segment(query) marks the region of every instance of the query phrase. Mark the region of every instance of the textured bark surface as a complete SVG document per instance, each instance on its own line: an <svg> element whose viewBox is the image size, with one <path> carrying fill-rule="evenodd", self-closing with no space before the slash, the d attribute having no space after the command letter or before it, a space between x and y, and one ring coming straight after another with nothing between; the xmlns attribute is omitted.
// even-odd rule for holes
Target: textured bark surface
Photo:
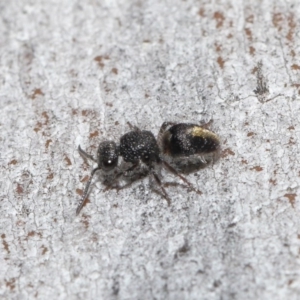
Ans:
<svg viewBox="0 0 300 300"><path fill-rule="evenodd" d="M0 220L1 251L0 256L0 297L6 299L299 299L300 283L299 153L300 77L299 1L236 1L232 0L212 1L66 1L13 1L0 2L0 165L1 169ZM172 201L171 206L151 189L147 178L122 191L105 191L100 182L95 180L87 203L79 216L75 218L75 209L92 168L77 152L78 144L94 155L100 141L106 139L118 140L128 129L127 121L156 134L164 121L201 123L213 119L211 129L218 133L222 142L222 158L215 164L188 175L188 179L201 191L201 196L180 186L167 187ZM164 170L164 182L180 181Z"/></svg>

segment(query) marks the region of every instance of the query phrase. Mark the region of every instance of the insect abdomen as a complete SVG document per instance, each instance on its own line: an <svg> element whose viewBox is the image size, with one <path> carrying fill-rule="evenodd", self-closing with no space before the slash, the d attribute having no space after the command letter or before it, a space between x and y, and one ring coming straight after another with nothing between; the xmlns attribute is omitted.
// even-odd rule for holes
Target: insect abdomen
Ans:
<svg viewBox="0 0 300 300"><path fill-rule="evenodd" d="M168 129L163 140L164 148L164 152L169 155L176 157L177 156L188 156L196 154L203 154L210 153L215 151L219 148L220 142L218 136L212 132L199 126L194 124L189 124L181 123L172 126Z"/></svg>

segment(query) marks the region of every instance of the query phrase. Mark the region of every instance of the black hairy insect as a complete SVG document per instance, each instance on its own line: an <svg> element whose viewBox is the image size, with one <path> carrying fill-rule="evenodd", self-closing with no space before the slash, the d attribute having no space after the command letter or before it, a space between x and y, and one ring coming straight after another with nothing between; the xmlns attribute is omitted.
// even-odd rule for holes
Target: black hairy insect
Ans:
<svg viewBox="0 0 300 300"><path fill-rule="evenodd" d="M166 122L161 126L157 140L154 136L152 132L140 129L128 123L132 130L120 137L120 140L118 144L112 141L107 141L101 142L98 148L96 159L82 150L79 145L78 149L81 155L97 163L97 167L93 169L77 208L76 213L78 215L86 199L92 179L95 173L100 170L109 178L104 183L110 188L115 188L120 189L128 186L135 180L143 177L149 175L160 188L160 192L170 205L171 200L168 195L161 181L161 168L164 167L169 171L177 176L194 191L198 192L187 179L178 172L169 162L173 160L181 160L185 158L195 157L199 157L202 162L206 164L205 155L218 151L220 142L217 135L202 126L186 123L174 123ZM133 178L129 183L121 187L118 185L118 181L121 177L126 178ZM129 166L124 169L118 164L119 156Z"/></svg>

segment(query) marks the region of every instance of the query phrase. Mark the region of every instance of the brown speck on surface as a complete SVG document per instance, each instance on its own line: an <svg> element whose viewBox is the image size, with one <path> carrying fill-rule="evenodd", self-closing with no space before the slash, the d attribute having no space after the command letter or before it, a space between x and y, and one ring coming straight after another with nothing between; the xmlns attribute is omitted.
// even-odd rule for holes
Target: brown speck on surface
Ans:
<svg viewBox="0 0 300 300"><path fill-rule="evenodd" d="M295 130L295 128L292 124L289 128L288 126L288 130Z"/></svg>
<svg viewBox="0 0 300 300"><path fill-rule="evenodd" d="M300 84L296 83L291 84L292 88L293 87L299 88L300 86Z"/></svg>
<svg viewBox="0 0 300 300"><path fill-rule="evenodd" d="M292 70L299 70L300 68L300 66L296 64L294 64L291 66Z"/></svg>
<svg viewBox="0 0 300 300"><path fill-rule="evenodd" d="M274 185L277 185L277 180L275 179L270 179L269 181L272 185L276 186Z"/></svg>
<svg viewBox="0 0 300 300"><path fill-rule="evenodd" d="M52 141L51 139L48 139L45 144L46 149L48 149L49 145Z"/></svg>
<svg viewBox="0 0 300 300"><path fill-rule="evenodd" d="M99 136L99 132L97 130L95 131L91 133L90 133L89 137L91 138Z"/></svg>
<svg viewBox="0 0 300 300"><path fill-rule="evenodd" d="M113 107L113 104L110 102L106 102L105 104L110 107Z"/></svg>
<svg viewBox="0 0 300 300"><path fill-rule="evenodd" d="M221 45L217 43L215 43L215 46L216 52L220 52L221 50Z"/></svg>
<svg viewBox="0 0 300 300"><path fill-rule="evenodd" d="M221 69L223 69L224 68L224 64L225 62L220 55L217 60L218 63Z"/></svg>
<svg viewBox="0 0 300 300"><path fill-rule="evenodd" d="M223 26L223 23L225 19L222 13L219 12L215 12L213 17L216 21L217 22L216 27L219 28Z"/></svg>
<svg viewBox="0 0 300 300"><path fill-rule="evenodd" d="M286 197L289 201L293 208L294 208L294 206L297 194L293 193L288 193L283 196Z"/></svg>
<svg viewBox="0 0 300 300"><path fill-rule="evenodd" d="M46 255L45 254L48 250L48 248L43 245L40 247L44 250L42 250L42 255Z"/></svg>
<svg viewBox="0 0 300 300"><path fill-rule="evenodd" d="M9 246L6 240L5 239L6 235L4 234L1 235L2 241L2 242L4 249L8 252L6 253L10 254Z"/></svg>
<svg viewBox="0 0 300 300"><path fill-rule="evenodd" d="M54 178L54 174L52 173L50 173L47 177L48 180L52 180Z"/></svg>
<svg viewBox="0 0 300 300"><path fill-rule="evenodd" d="M37 124L35 128L34 129L34 130L36 133L41 130L42 124L41 122L37 122Z"/></svg>
<svg viewBox="0 0 300 300"><path fill-rule="evenodd" d="M232 34L228 34L227 37L229 39L230 39L234 36Z"/></svg>
<svg viewBox="0 0 300 300"><path fill-rule="evenodd" d="M291 56L294 57L296 56L296 54L294 50L291 50L290 53Z"/></svg>
<svg viewBox="0 0 300 300"><path fill-rule="evenodd" d="M85 122L89 122L93 120L99 120L100 116L99 117L99 112L96 110L86 109L81 111L81 115L83 116L83 120L81 121ZM101 131L100 132L101 134Z"/></svg>
<svg viewBox="0 0 300 300"><path fill-rule="evenodd" d="M250 170L254 170L258 172L259 172L263 170L263 168L259 166L255 166L255 167L250 168Z"/></svg>
<svg viewBox="0 0 300 300"><path fill-rule="evenodd" d="M93 59L98 63L99 67L103 68L104 67L104 63L102 62L103 58L102 56L97 56Z"/></svg>
<svg viewBox="0 0 300 300"><path fill-rule="evenodd" d="M251 137L255 135L255 133L253 132L249 132L248 134L247 132L247 137Z"/></svg>
<svg viewBox="0 0 300 300"><path fill-rule="evenodd" d="M69 158L66 154L64 159L66 163L68 166L72 165L70 158Z"/></svg>
<svg viewBox="0 0 300 300"><path fill-rule="evenodd" d="M49 117L47 112L45 110L42 114L42 117L46 120L38 121L36 124L34 130L36 133L40 131L43 127L43 125L46 125L47 126L49 122ZM45 132L42 131L42 135L46 136Z"/></svg>
<svg viewBox="0 0 300 300"><path fill-rule="evenodd" d="M49 119L49 117L46 111L45 110L42 114L42 116L46 119L44 123L44 125L48 125Z"/></svg>
<svg viewBox="0 0 300 300"><path fill-rule="evenodd" d="M202 18L203 17L206 15L204 14L205 12L204 8L200 8L198 12L198 16L199 14Z"/></svg>
<svg viewBox="0 0 300 300"><path fill-rule="evenodd" d="M112 74L113 72L116 76L118 73L118 69L116 68L112 68L111 72L112 70Z"/></svg>
<svg viewBox="0 0 300 300"><path fill-rule="evenodd" d="M145 93L145 98L149 98L149 94L147 93Z"/></svg>
<svg viewBox="0 0 300 300"><path fill-rule="evenodd" d="M88 110L82 110L82 116L87 116L89 114Z"/></svg>
<svg viewBox="0 0 300 300"><path fill-rule="evenodd" d="M150 43L150 40L149 39L145 39L144 41L143 39L143 43Z"/></svg>
<svg viewBox="0 0 300 300"><path fill-rule="evenodd" d="M296 27L296 23L294 19L294 15L292 13L288 18L288 23L289 29L288 33L286 37L288 41L292 42L293 40L294 32Z"/></svg>
<svg viewBox="0 0 300 300"><path fill-rule="evenodd" d="M89 226L89 216L85 215L84 213L82 216L81 222L84 224L85 228L88 228Z"/></svg>
<svg viewBox="0 0 300 300"><path fill-rule="evenodd" d="M76 189L76 193L80 196L82 196L83 192L83 190L81 189Z"/></svg>
<svg viewBox="0 0 300 300"><path fill-rule="evenodd" d="M16 191L19 195L22 194L23 194L24 190L21 184L17 183L17 186Z"/></svg>
<svg viewBox="0 0 300 300"><path fill-rule="evenodd" d="M35 234L35 232L34 231L30 231L27 236L29 237L33 237Z"/></svg>
<svg viewBox="0 0 300 300"><path fill-rule="evenodd" d="M32 100L36 99L36 96L37 98L40 94L40 96L44 96L44 94L40 88L36 88L33 92L31 96L30 96Z"/></svg>
<svg viewBox="0 0 300 300"><path fill-rule="evenodd" d="M245 32L247 37L249 41L252 41L252 33L250 29L249 28L245 28Z"/></svg>
<svg viewBox="0 0 300 300"><path fill-rule="evenodd" d="M251 72L251 74L255 74L258 70L258 67L254 67Z"/></svg>
<svg viewBox="0 0 300 300"><path fill-rule="evenodd" d="M288 285L291 285L294 281L294 279L290 279L289 281L288 279Z"/></svg>
<svg viewBox="0 0 300 300"><path fill-rule="evenodd" d="M250 54L253 55L254 55L256 50L255 49L254 47L250 46L249 49Z"/></svg>
<svg viewBox="0 0 300 300"><path fill-rule="evenodd" d="M240 161L242 162L240 163L244 164L248 164L248 161L244 159Z"/></svg>
<svg viewBox="0 0 300 300"><path fill-rule="evenodd" d="M16 165L18 161L15 159L11 160L8 164L9 165Z"/></svg>
<svg viewBox="0 0 300 300"><path fill-rule="evenodd" d="M272 19L273 25L279 30L277 31L281 31L282 27L281 22L282 24L283 18L283 17L281 13L276 13L272 15L274 16L273 17Z"/></svg>
<svg viewBox="0 0 300 300"><path fill-rule="evenodd" d="M5 278L5 281L6 285L11 291L15 289L15 286L16 278L11 278L10 280L6 280Z"/></svg>
<svg viewBox="0 0 300 300"><path fill-rule="evenodd" d="M78 113L78 109L72 109L72 115L77 115Z"/></svg>
<svg viewBox="0 0 300 300"><path fill-rule="evenodd" d="M229 148L227 148L223 150L221 156L223 158L225 158L229 156L230 155L234 156L236 154Z"/></svg>
<svg viewBox="0 0 300 300"><path fill-rule="evenodd" d="M118 120L117 122L116 120L114 124L116 125L114 126L116 126L120 125L119 124Z"/></svg>
<svg viewBox="0 0 300 300"><path fill-rule="evenodd" d="M104 64L103 60L108 60L110 59L108 55L103 56L99 55L100 56L97 56L93 59L98 63L99 67L103 68L105 64Z"/></svg>
<svg viewBox="0 0 300 300"><path fill-rule="evenodd" d="M27 241L30 237L31 238L35 236L39 236L37 237L42 238L42 234L39 232L32 231L28 232L26 239Z"/></svg>
<svg viewBox="0 0 300 300"><path fill-rule="evenodd" d="M87 175L83 177L84 178L79 181L81 182L87 182L89 178L89 176ZM81 194L80 194L81 196L83 192L82 191L81 189Z"/></svg>

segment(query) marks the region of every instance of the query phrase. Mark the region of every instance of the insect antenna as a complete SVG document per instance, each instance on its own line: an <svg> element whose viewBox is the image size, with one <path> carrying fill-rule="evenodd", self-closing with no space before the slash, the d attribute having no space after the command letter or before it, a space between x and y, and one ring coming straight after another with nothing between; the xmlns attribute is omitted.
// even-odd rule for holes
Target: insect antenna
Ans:
<svg viewBox="0 0 300 300"><path fill-rule="evenodd" d="M79 144L78 149L79 153L86 159L89 159L97 163L97 161L92 155L88 154L83 150L81 148Z"/></svg>
<svg viewBox="0 0 300 300"><path fill-rule="evenodd" d="M86 185L82 196L77 207L76 211L76 215L78 215L80 212L84 204L87 197L90 185L92 181L94 175L96 171L100 170L100 167L96 167L98 168L93 169L91 173L90 177Z"/></svg>

